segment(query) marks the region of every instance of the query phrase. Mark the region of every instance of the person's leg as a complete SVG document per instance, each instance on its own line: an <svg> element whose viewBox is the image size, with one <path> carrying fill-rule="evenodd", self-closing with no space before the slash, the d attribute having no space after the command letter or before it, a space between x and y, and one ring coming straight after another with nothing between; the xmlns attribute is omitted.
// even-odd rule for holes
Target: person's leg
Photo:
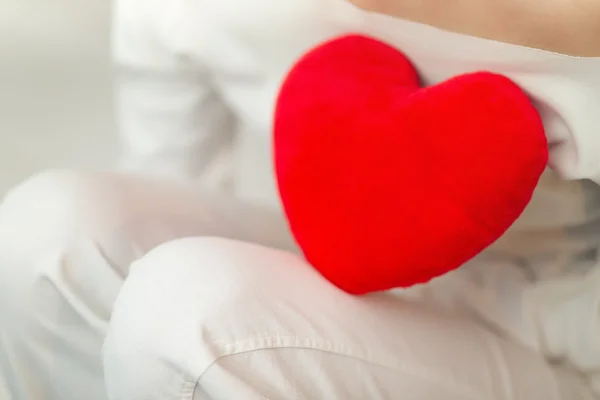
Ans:
<svg viewBox="0 0 600 400"><path fill-rule="evenodd" d="M133 264L130 275L117 299L104 350L105 372L110 400L206 400L253 399L285 400L289 399L324 400L376 399L433 400L592 400L592 396L575 376L547 364L539 355L499 337L468 319L391 294L352 297L334 288L300 258L285 252L231 240L204 237L177 240L161 245Z"/></svg>
<svg viewBox="0 0 600 400"><path fill-rule="evenodd" d="M294 248L284 221L279 215L248 207L241 207L230 201L200 194L192 187L112 174L54 171L35 176L8 193L0 207L0 375L7 386L12 400L106 400L101 363L101 349L114 301L128 272L130 263L157 245L172 239L193 235L217 235L264 243L271 246Z"/></svg>

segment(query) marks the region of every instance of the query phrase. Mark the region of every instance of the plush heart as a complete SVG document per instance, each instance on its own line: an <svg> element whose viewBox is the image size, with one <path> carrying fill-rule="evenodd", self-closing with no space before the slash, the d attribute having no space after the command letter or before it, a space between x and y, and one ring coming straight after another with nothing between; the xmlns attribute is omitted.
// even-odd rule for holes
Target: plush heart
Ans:
<svg viewBox="0 0 600 400"><path fill-rule="evenodd" d="M484 72L459 76L431 87L421 88L417 74L410 62L400 51L376 40L361 36L346 36L326 43L308 53L295 65L284 81L277 103L274 125L274 150L278 187L291 229L307 260L329 280L345 291L360 294L422 283L459 267L498 239L522 213L547 163L547 144L541 120L525 93L506 77Z"/></svg>

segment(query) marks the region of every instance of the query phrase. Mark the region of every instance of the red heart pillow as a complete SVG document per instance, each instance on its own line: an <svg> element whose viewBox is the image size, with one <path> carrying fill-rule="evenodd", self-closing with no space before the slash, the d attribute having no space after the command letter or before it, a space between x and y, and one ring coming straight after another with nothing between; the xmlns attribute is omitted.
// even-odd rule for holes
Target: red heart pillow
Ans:
<svg viewBox="0 0 600 400"><path fill-rule="evenodd" d="M274 127L275 164L280 195L293 233L308 261L333 283L347 292L360 294L422 283L459 267L498 239L522 213L547 163L547 143L540 117L522 90L507 78L484 72L462 75L431 87L421 88L417 74L410 62L401 52L381 42L361 36L347 36L328 42L312 51L297 63L286 78L278 98Z"/></svg>

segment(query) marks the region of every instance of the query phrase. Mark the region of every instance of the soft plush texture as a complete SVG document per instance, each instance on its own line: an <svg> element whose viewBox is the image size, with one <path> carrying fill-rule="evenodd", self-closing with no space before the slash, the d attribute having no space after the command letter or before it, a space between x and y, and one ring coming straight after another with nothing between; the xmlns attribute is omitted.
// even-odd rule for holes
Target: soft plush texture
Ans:
<svg viewBox="0 0 600 400"><path fill-rule="evenodd" d="M461 75L431 87L421 88L418 76L410 61L398 50L379 41L358 35L349 35L329 41L306 54L292 69L283 83L278 99L274 124L274 151L278 188L293 233L308 261L330 281L347 292L361 294L423 283L457 268L489 246L509 228L526 207L548 160L548 148L541 119L525 93L508 78L487 71Z"/></svg>

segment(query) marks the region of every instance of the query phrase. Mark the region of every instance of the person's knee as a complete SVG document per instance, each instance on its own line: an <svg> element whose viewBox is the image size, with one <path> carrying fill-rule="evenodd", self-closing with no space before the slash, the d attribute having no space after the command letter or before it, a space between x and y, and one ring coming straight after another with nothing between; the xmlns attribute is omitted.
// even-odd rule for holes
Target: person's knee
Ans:
<svg viewBox="0 0 600 400"><path fill-rule="evenodd" d="M63 170L52 170L35 175L8 192L0 206L0 244L4 249L8 240L13 251L21 250L25 253L29 253L47 245L62 240L67 240L79 234L89 235L115 221L115 215L122 211L119 197L115 192L115 188L107 177L97 174Z"/></svg>
<svg viewBox="0 0 600 400"><path fill-rule="evenodd" d="M530 385L531 380L553 382L558 378L541 357L499 337L470 320L385 294L361 298L345 295L331 286L302 260L289 254L250 244L215 238L190 238L169 242L156 248L134 264L115 305L104 349L104 370L110 400L191 398L199 393L211 398L216 394L224 398L287 398L291 393L306 399L345 399L362 392L365 398L392 398L399 393L413 393L415 398L500 399L510 390L515 399L552 398L557 396L556 387ZM464 357L466 348L470 357Z"/></svg>
<svg viewBox="0 0 600 400"><path fill-rule="evenodd" d="M360 321L367 311L369 302L343 294L331 286L302 260L289 254L250 244L215 238L189 238L170 242L159 246L134 264L115 304L104 348L104 370L108 393L111 400L146 398L176 399L193 396L195 390L211 397L215 392L224 398L285 398L291 393L307 398L347 399L354 392L369 393L364 398L386 398L375 387L426 391L431 384L404 370L410 367L420 368L420 364L409 359L397 366L388 353L401 348L396 354L401 359L405 354L407 335L369 333L369 318ZM373 299L374 315L385 314L386 299ZM383 349L378 336L396 338L393 345ZM426 318L425 326L432 325ZM433 370L432 379L438 378Z"/></svg>
<svg viewBox="0 0 600 400"><path fill-rule="evenodd" d="M105 375L111 399L151 398L154 393L165 393L165 398L180 398L182 387L192 390L198 378L215 360L224 355L222 345L235 342L243 329L245 335L254 335L240 326L261 327L260 321L256 320L249 324L245 320L260 316L261 301L257 294L265 279L262 261L268 262L293 256L260 246L224 239L207 237L182 239L163 244L135 262L116 302L104 350Z"/></svg>
<svg viewBox="0 0 600 400"><path fill-rule="evenodd" d="M67 251L72 244L79 240L91 243L99 239L122 221L122 214L126 212L117 188L108 175L61 170L40 173L28 179L8 192L0 205L0 298L4 308L18 306L38 278L46 273L43 264L60 264L61 251ZM56 263L42 262L51 257L57 258Z"/></svg>

